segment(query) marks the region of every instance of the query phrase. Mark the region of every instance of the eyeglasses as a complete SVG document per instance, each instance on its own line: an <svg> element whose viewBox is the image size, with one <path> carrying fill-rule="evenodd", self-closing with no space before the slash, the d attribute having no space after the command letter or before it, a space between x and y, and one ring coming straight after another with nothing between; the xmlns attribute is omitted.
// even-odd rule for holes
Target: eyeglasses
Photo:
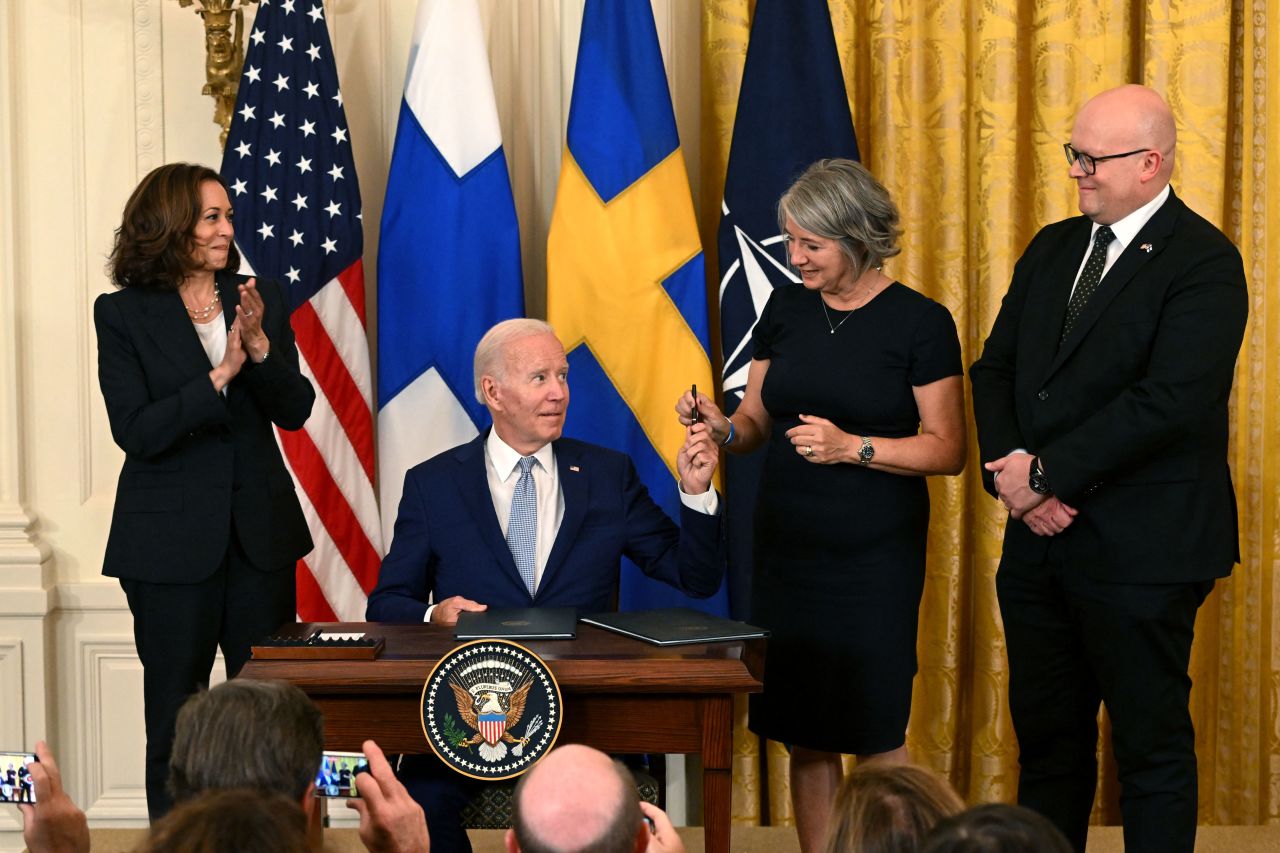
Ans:
<svg viewBox="0 0 1280 853"><path fill-rule="evenodd" d="M1123 158L1153 150L1148 148L1136 149L1128 152L1099 156L1091 155L1077 150L1069 143L1064 143L1063 148L1068 164L1073 165L1078 162L1085 175L1091 176L1096 173L1097 164L1104 161Z"/></svg>

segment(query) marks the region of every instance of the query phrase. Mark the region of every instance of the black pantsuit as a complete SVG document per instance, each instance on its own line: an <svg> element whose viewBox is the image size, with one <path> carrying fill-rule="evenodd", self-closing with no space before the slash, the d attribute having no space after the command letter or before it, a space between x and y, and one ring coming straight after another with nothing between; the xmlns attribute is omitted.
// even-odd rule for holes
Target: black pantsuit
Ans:
<svg viewBox="0 0 1280 853"><path fill-rule="evenodd" d="M175 714L186 697L207 684L216 649L223 648L229 678L246 662L251 643L295 616L294 565L312 546L306 523L272 431L272 425L298 430L310 413L315 391L299 371L288 306L279 287L270 281L257 283L264 302L263 329L271 343L268 358L260 364L247 363L220 395L208 377L211 365L176 291L130 288L101 296L95 304L100 382L113 436L125 453L102 573L120 579L133 615L137 650L144 666L148 808L153 820L168 811L167 777ZM234 320L241 276L217 274L226 327Z"/></svg>
<svg viewBox="0 0 1280 853"><path fill-rule="evenodd" d="M1113 263L1064 339L1063 322L1073 284L1092 240L1092 222L1081 216L1042 228L1021 258L981 357L971 368L981 459L989 462L1020 448L1040 456L1054 494L1080 514L1056 537L1037 536L1022 520L1008 520L997 586L1010 660L1010 705L1020 750L1019 801L1048 815L1082 852L1095 786L1096 717L1101 699L1109 710L1121 786L1127 851L1191 851L1196 827L1196 768L1187 671L1195 613L1216 578L1227 576L1238 558L1235 499L1227 459L1229 393L1249 307L1240 254L1224 235L1171 193ZM991 472L984 472L986 489L996 494Z"/></svg>

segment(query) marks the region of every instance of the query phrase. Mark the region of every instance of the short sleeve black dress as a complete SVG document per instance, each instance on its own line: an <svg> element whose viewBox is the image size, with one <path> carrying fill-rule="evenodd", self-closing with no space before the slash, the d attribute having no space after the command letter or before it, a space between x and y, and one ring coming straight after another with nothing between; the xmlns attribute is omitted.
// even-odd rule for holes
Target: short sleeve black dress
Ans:
<svg viewBox="0 0 1280 853"><path fill-rule="evenodd" d="M921 422L912 389L963 372L955 324L946 308L896 281L855 312L823 311L820 294L796 284L774 289L754 331L754 358L770 360L761 396L773 422L756 509L752 621L771 630L762 693L751 696L749 726L758 735L815 750L867 754L892 750L904 744L916 658L918 612L924 581L929 502L925 478L892 474L853 464L822 465L805 461L784 434L805 414L827 418L848 434L887 437L915 436Z"/></svg>

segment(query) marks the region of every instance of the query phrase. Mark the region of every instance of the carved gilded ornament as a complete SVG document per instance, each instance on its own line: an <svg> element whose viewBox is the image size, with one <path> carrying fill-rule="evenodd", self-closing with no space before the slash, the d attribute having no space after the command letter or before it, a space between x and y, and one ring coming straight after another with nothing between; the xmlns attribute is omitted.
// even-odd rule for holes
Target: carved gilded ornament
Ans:
<svg viewBox="0 0 1280 853"><path fill-rule="evenodd" d="M238 92L238 82L244 62L243 6L256 0L227 0L177 0L183 8L198 3L197 13L204 20L206 51L206 81L201 94L211 96L215 103L213 121L221 126L220 145L225 146Z"/></svg>

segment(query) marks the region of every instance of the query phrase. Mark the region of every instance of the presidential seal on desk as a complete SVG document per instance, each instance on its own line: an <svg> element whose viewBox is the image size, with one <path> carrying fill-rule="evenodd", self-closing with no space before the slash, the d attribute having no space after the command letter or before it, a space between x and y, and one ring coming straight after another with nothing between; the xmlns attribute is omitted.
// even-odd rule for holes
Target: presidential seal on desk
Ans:
<svg viewBox="0 0 1280 853"><path fill-rule="evenodd" d="M499 780L516 777L528 770L554 746L562 722L560 690L551 671L537 655L521 645L506 640L488 639L461 644L439 660L424 685L421 707L423 731L434 753L455 771L473 778Z"/></svg>

